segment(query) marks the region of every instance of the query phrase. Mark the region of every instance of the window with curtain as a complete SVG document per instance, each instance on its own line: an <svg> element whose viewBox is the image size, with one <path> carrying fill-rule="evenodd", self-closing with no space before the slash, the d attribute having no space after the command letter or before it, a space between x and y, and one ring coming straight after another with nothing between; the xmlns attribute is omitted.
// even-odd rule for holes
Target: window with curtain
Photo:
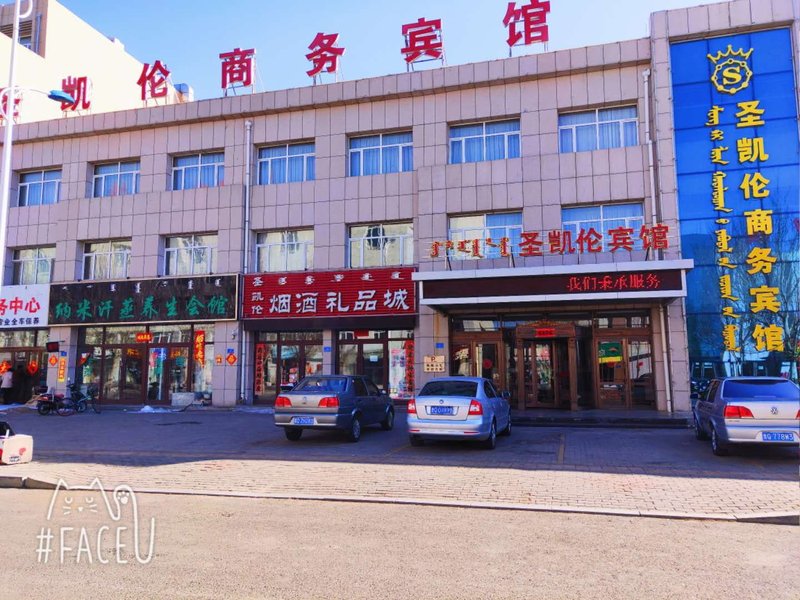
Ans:
<svg viewBox="0 0 800 600"><path fill-rule="evenodd" d="M562 230L571 232L573 243L577 238L581 229L587 231L591 228L603 236L602 244L604 249L610 248L610 238L608 231L619 227L633 229L631 236L634 242L633 247L638 250L643 249L643 242L639 237L639 233L644 222L643 213L643 205L639 203L624 203L568 208L562 208Z"/></svg>
<svg viewBox="0 0 800 600"><path fill-rule="evenodd" d="M451 126L449 135L450 143L450 163L455 164L512 158L518 158L520 154L520 123L519 119Z"/></svg>
<svg viewBox="0 0 800 600"><path fill-rule="evenodd" d="M86 243L84 248L83 263L83 280L89 280L122 279L128 276L128 270L131 252L131 240L112 240L99 242Z"/></svg>
<svg viewBox="0 0 800 600"><path fill-rule="evenodd" d="M18 206L33 206L53 204L57 203L59 199L60 187L62 171L59 169L55 170L43 170L21 173L19 178L18 197Z"/></svg>
<svg viewBox="0 0 800 600"><path fill-rule="evenodd" d="M559 115L559 140L560 152L565 153L578 152L638 145L638 125L637 108L634 106L624 107L600 109Z"/></svg>
<svg viewBox="0 0 800 600"><path fill-rule="evenodd" d="M224 152L213 152L174 157L172 173L173 190L195 189L205 187L216 187L224 184Z"/></svg>
<svg viewBox="0 0 800 600"><path fill-rule="evenodd" d="M139 193L140 166L139 160L95 165L94 169L93 186L93 194L94 198Z"/></svg>
<svg viewBox="0 0 800 600"><path fill-rule="evenodd" d="M354 137L349 139L349 176L371 175L413 171L413 141L411 132L400 132L402 133L381 134L362 137Z"/></svg>
<svg viewBox="0 0 800 600"><path fill-rule="evenodd" d="M165 275L172 276L210 274L216 270L216 256L217 234L200 234L198 235L190 235L167 237L165 247Z"/></svg>
<svg viewBox="0 0 800 600"><path fill-rule="evenodd" d="M453 242L454 248L449 251L449 257L456 259L480 259L471 253L458 251L458 242L465 241L480 240L479 246L483 257L488 258L501 258L501 249L499 245L505 237L511 255L515 254L519 246L522 229L522 212L504 212L473 215L454 216L449 218L449 228L448 239ZM487 244L487 240L491 241L495 246Z"/></svg>
<svg viewBox="0 0 800 600"><path fill-rule="evenodd" d="M315 179L315 143L299 143L260 148L258 152L258 185L276 184L290 182L311 181Z"/></svg>
<svg viewBox="0 0 800 600"><path fill-rule="evenodd" d="M14 250L12 259L13 271L13 285L49 284L51 281L52 267L55 257L55 246L47 246Z"/></svg>
<svg viewBox="0 0 800 600"><path fill-rule="evenodd" d="M377 223L372 224L351 226L349 233L349 264L352 268L406 265L413 264L413 224L409 222L383 224Z"/></svg>
<svg viewBox="0 0 800 600"><path fill-rule="evenodd" d="M256 250L257 267L259 272L271 272L300 271L313 269L314 236L313 229L275 231L258 233L257 237Z"/></svg>

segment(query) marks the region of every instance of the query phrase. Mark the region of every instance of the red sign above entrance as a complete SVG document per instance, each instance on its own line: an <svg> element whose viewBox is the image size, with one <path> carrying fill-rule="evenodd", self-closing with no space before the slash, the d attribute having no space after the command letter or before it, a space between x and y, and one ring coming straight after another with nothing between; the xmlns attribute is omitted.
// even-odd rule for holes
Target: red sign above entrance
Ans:
<svg viewBox="0 0 800 600"><path fill-rule="evenodd" d="M535 329L535 337L540 338L552 338L556 337L556 332L555 328L551 327L540 327Z"/></svg>
<svg viewBox="0 0 800 600"><path fill-rule="evenodd" d="M270 273L245 275L244 282L243 319L258 319L306 317L412 315L416 313L415 285L412 279L413 269L408 267L397 268L351 269L336 271L283 273L275 274Z"/></svg>
<svg viewBox="0 0 800 600"><path fill-rule="evenodd" d="M146 332L138 332L135 337L137 343L148 343L152 342L153 338L152 333Z"/></svg>

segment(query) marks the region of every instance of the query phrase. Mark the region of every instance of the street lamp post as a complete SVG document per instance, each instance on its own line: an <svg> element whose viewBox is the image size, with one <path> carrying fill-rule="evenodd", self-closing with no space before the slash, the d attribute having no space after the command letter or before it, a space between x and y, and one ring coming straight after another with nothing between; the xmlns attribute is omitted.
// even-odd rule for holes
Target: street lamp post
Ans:
<svg viewBox="0 0 800 600"><path fill-rule="evenodd" d="M63 102L73 102L72 96L61 90L53 90L48 92L17 86L15 80L16 52L19 36L20 19L30 16L33 10L33 0L29 0L26 11L21 14L21 0L15 0L15 4L8 84L6 88L0 94L0 116L4 119L5 127L2 157L2 167L0 171L0 295L4 286L6 259L7 224L8 219L11 178L11 164L15 100L19 91L25 90L43 94L54 101Z"/></svg>

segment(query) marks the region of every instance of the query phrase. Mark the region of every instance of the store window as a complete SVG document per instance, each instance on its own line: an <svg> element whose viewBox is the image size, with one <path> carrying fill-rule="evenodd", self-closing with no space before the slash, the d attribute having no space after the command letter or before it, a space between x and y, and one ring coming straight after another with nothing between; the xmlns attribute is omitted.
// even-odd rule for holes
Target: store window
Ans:
<svg viewBox="0 0 800 600"><path fill-rule="evenodd" d="M380 388L387 391L393 399L410 399L414 393L414 342L412 330L351 330L339 331L337 347L338 374L361 375L368 377Z"/></svg>
<svg viewBox="0 0 800 600"><path fill-rule="evenodd" d="M47 354L45 350L45 345L48 339L48 330L28 330L0 330L0 374L8 369L13 370L12 388L8 394L8 402L23 404L31 398L34 387L47 386Z"/></svg>
<svg viewBox="0 0 800 600"><path fill-rule="evenodd" d="M559 138L560 152L565 153L589 151L600 149L617 148L625 146L633 146L638 144L638 127L637 108L633 106L625 107L609 108L563 114L559 115Z"/></svg>
<svg viewBox="0 0 800 600"><path fill-rule="evenodd" d="M213 234L190 235L167 237L165 244L165 276L183 276L188 275L211 274L216 270L216 257L217 235Z"/></svg>
<svg viewBox="0 0 800 600"><path fill-rule="evenodd" d="M127 277L131 253L131 240L117 240L115 241L107 241L86 243L84 247L82 280L94 280L123 279Z"/></svg>
<svg viewBox="0 0 800 600"><path fill-rule="evenodd" d="M522 212L509 212L507 213L495 213L472 215L452 216L449 220L449 226L448 239L454 242L454 248L448 251L451 259L475 259L482 258L474 253L457 251L459 241L482 241L482 257L489 258L501 258L500 241L504 238L508 240L509 253L514 254L519 245L522 229ZM496 246L489 245L485 240L491 240Z"/></svg>
<svg viewBox="0 0 800 600"><path fill-rule="evenodd" d="M51 282L52 269L55 256L55 246L44 246L35 248L17 249L13 250L12 260L13 270L13 284L20 285L47 284Z"/></svg>
<svg viewBox="0 0 800 600"><path fill-rule="evenodd" d="M609 248L611 244L611 238L608 234L609 231L621 228L626 229L634 249L639 250L643 249L643 242L639 235L641 228L644 223L642 203L625 203L568 208L562 208L562 230L571 232L573 241L576 240L581 230L588 231L591 227L602 236L602 248Z"/></svg>
<svg viewBox="0 0 800 600"><path fill-rule="evenodd" d="M290 182L314 181L315 177L315 143L288 144L259 148L258 153L258 185L276 184Z"/></svg>
<svg viewBox="0 0 800 600"><path fill-rule="evenodd" d="M349 176L371 175L402 172L413 170L413 141L411 132L399 132L401 133L382 134L351 138L349 142Z"/></svg>
<svg viewBox="0 0 800 600"><path fill-rule="evenodd" d="M224 152L211 152L173 157L172 180L173 190L181 190L208 187L217 187L223 185L224 179Z"/></svg>
<svg viewBox="0 0 800 600"><path fill-rule="evenodd" d="M408 265L414 263L413 248L413 225L410 221L401 223L358 225L350 226L349 237L349 264L351 268L389 266Z"/></svg>
<svg viewBox="0 0 800 600"><path fill-rule="evenodd" d="M21 173L19 177L18 198L18 206L33 206L54 204L59 201L60 189L62 174L61 168L52 170L43 170Z"/></svg>
<svg viewBox="0 0 800 600"><path fill-rule="evenodd" d="M260 401L270 401L282 390L289 389L300 381L303 377L322 373L323 359L322 331L310 331L308 332L258 332L255 348L254 396Z"/></svg>
<svg viewBox="0 0 800 600"><path fill-rule="evenodd" d="M520 119L450 126L450 163L455 164L515 158L520 157Z"/></svg>
<svg viewBox="0 0 800 600"><path fill-rule="evenodd" d="M130 194L139 193L140 161L134 161L118 162L96 165L94 169L93 186L93 198Z"/></svg>
<svg viewBox="0 0 800 600"><path fill-rule="evenodd" d="M97 385L103 402L129 404L168 404L172 402L172 395L178 393L200 394L210 397L212 389L214 325L210 323L177 324L105 327L92 327L83 330L79 354L77 380L84 385Z"/></svg>
<svg viewBox="0 0 800 600"><path fill-rule="evenodd" d="M256 254L258 272L271 272L300 271L313 269L314 239L314 229L302 229L300 230L289 230L257 233Z"/></svg>

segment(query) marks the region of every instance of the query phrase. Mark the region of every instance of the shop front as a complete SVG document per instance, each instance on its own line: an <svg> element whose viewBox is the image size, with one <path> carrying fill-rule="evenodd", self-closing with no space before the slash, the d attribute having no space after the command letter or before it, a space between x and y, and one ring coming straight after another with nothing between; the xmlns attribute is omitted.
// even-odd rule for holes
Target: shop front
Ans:
<svg viewBox="0 0 800 600"><path fill-rule="evenodd" d="M12 389L8 394L7 403L24 403L30 399L34 387L45 386L47 382L47 361L46 344L48 340L48 317L49 285L21 285L17 286L4 286L0 298L0 374L12 369Z"/></svg>
<svg viewBox="0 0 800 600"><path fill-rule="evenodd" d="M656 261L649 263L628 263L623 270L616 266L612 276L599 270L597 265L572 267L568 273L532 268L416 274L421 284L421 304L430 306L448 317L449 374L490 378L498 388L510 392L512 405L518 409L658 409L656 379L667 385L664 365L669 363L669 356L660 343L660 330L655 327L672 301L685 295L684 271L691 267L691 261Z"/></svg>
<svg viewBox="0 0 800 600"><path fill-rule="evenodd" d="M187 393L210 397L213 391L215 322L236 319L237 276L210 276L205 277L71 284L51 286L51 322L56 325L73 325L78 327L75 367L75 381L86 386L96 386L102 402L110 404L141 404L160 405L180 403L177 395Z"/></svg>
<svg viewBox="0 0 800 600"><path fill-rule="evenodd" d="M414 350L413 329L417 318L412 269L399 267L332 271L252 274L244 277L243 317L246 329L254 334L254 398L256 402L272 402L279 391L291 387L305 376L324 373L359 374L368 376L380 387L396 398L411 397L414 387Z"/></svg>

